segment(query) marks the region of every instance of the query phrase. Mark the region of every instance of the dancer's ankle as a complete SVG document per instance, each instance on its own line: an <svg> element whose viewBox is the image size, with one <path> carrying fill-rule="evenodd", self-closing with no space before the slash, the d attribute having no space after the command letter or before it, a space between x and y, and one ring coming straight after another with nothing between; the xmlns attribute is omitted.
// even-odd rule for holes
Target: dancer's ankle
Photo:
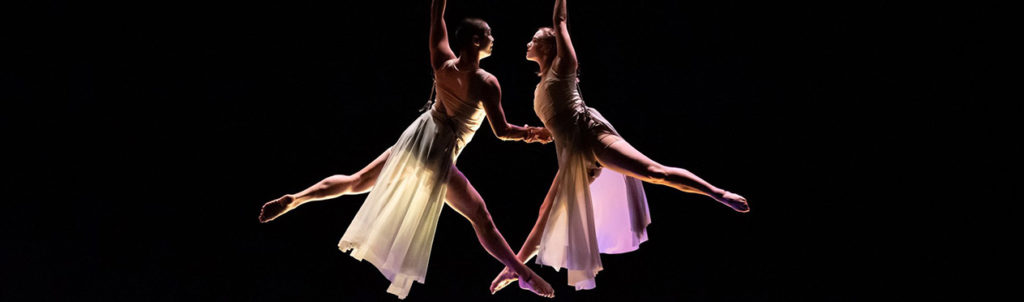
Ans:
<svg viewBox="0 0 1024 302"><path fill-rule="evenodd" d="M714 198L717 199L722 199L726 198L724 197L730 192L725 190L717 188L713 188L715 189L712 189L709 195Z"/></svg>
<svg viewBox="0 0 1024 302"><path fill-rule="evenodd" d="M287 208L292 208L296 207L301 203L297 197L295 195L291 194L286 194L279 199L279 203Z"/></svg>
<svg viewBox="0 0 1024 302"><path fill-rule="evenodd" d="M509 267L510 271L517 276L528 275L534 272L528 267L524 264L520 263L518 263L516 267Z"/></svg>

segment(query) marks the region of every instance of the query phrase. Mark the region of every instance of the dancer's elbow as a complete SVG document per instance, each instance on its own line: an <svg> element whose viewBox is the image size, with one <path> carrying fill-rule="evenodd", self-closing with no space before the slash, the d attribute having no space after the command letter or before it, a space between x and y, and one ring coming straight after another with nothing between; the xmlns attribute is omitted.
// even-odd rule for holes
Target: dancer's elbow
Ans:
<svg viewBox="0 0 1024 302"><path fill-rule="evenodd" d="M538 218L543 218L549 213L549 209L550 205L548 204L542 204L538 211Z"/></svg>
<svg viewBox="0 0 1024 302"><path fill-rule="evenodd" d="M566 21L567 21L567 17L563 14L559 13L557 13L553 16L552 21L555 26L564 26Z"/></svg>

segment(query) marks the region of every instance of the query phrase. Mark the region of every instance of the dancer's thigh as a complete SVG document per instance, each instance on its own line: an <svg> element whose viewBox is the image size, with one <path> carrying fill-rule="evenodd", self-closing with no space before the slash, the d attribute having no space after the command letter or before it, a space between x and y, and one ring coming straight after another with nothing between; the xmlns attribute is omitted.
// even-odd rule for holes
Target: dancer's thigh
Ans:
<svg viewBox="0 0 1024 302"><path fill-rule="evenodd" d="M489 215L483 199L460 170L452 164L448 180L446 196L446 203L455 210L475 224L479 222L484 222Z"/></svg>
<svg viewBox="0 0 1024 302"><path fill-rule="evenodd" d="M364 178L368 181L374 182L379 175L388 159L389 159L392 152L392 148L389 148L381 154L369 164L358 172L356 173L362 178Z"/></svg>
<svg viewBox="0 0 1024 302"><path fill-rule="evenodd" d="M658 175L661 165L634 148L632 145L617 135L613 134L605 134L598 137L599 144L595 146L594 154L602 165L623 174L640 179L647 180Z"/></svg>

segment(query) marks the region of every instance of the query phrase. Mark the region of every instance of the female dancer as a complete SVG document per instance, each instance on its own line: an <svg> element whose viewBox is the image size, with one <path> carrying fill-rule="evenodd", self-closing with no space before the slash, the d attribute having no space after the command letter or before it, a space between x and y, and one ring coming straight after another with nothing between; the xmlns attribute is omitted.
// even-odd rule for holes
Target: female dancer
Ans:
<svg viewBox="0 0 1024 302"><path fill-rule="evenodd" d="M578 90L576 74L577 60L566 25L566 0L556 0L553 19L554 27L539 29L527 47L527 59L539 63L541 80L535 91L534 110L552 134L555 141L559 170L541 207L539 218L517 256L524 263L535 255L539 264L568 269L568 282L578 290L595 288L594 276L602 269L599 253L623 253L635 250L646 238L646 226L651 222L641 181L672 187L684 192L706 195L742 213L749 210L746 200L742 196L717 188L686 170L657 163L635 149L620 136L611 125L596 110L585 105ZM506 267L491 284L491 292L496 292L518 277ZM601 173L601 165L612 170Z"/></svg>
<svg viewBox="0 0 1024 302"><path fill-rule="evenodd" d="M332 176L301 192L266 203L261 210L260 221L267 222L306 202L371 191L340 241L339 248L357 259L365 259L377 267L392 283L387 292L405 298L414 280L423 283L438 218L444 201L470 221L482 246L493 256L525 279L519 286L546 297L553 297L553 288L516 258L509 246L496 228L482 198L454 164L461 151L470 140L486 115L496 136L504 140L551 141L538 127L529 128L511 125L506 122L500 102L500 88L495 77L479 67L479 61L491 54L493 42L489 26L481 20L466 20L456 34L454 44L460 51L458 58L451 50L443 17L446 0L436 0L432 2L430 40L431 64L436 74L436 103L407 128L396 143L366 167L351 176L341 175Z"/></svg>

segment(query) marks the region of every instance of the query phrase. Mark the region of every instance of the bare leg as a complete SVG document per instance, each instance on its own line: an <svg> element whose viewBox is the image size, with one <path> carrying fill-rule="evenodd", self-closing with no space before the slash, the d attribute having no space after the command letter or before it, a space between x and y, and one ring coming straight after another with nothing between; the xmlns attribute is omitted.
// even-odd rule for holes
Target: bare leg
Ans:
<svg viewBox="0 0 1024 302"><path fill-rule="evenodd" d="M556 174L555 178L540 208L537 220L523 245L516 257L524 264L536 255L539 249L540 241L548 220L548 215L554 198L557 191L557 183L558 175ZM518 275L513 272L507 265L492 282L490 288L492 295L518 279Z"/></svg>
<svg viewBox="0 0 1024 302"><path fill-rule="evenodd" d="M298 193L286 195L262 205L260 216L260 221L264 223L271 221L291 210L307 202L330 199L344 195L365 193L372 189L378 176L391 153L391 149L389 148L368 165L353 175L334 175L326 178L314 185Z"/></svg>
<svg viewBox="0 0 1024 302"><path fill-rule="evenodd" d="M452 165L448 183L448 189L446 197L447 204L470 221L477 235L479 241L486 251L506 266L511 268L525 280L520 281L520 286L530 290L541 296L554 297L554 291L551 286L516 258L509 246L495 226L482 198L465 177L456 167Z"/></svg>
<svg viewBox="0 0 1024 302"><path fill-rule="evenodd" d="M672 187L684 192L694 193L709 196L739 212L748 212L749 208L746 199L739 195L717 188L689 171L680 168L663 165L652 160L634 148L628 142L615 135L607 134L600 137L601 146L612 144L595 152L598 160L604 166L621 173L637 178L646 182Z"/></svg>

